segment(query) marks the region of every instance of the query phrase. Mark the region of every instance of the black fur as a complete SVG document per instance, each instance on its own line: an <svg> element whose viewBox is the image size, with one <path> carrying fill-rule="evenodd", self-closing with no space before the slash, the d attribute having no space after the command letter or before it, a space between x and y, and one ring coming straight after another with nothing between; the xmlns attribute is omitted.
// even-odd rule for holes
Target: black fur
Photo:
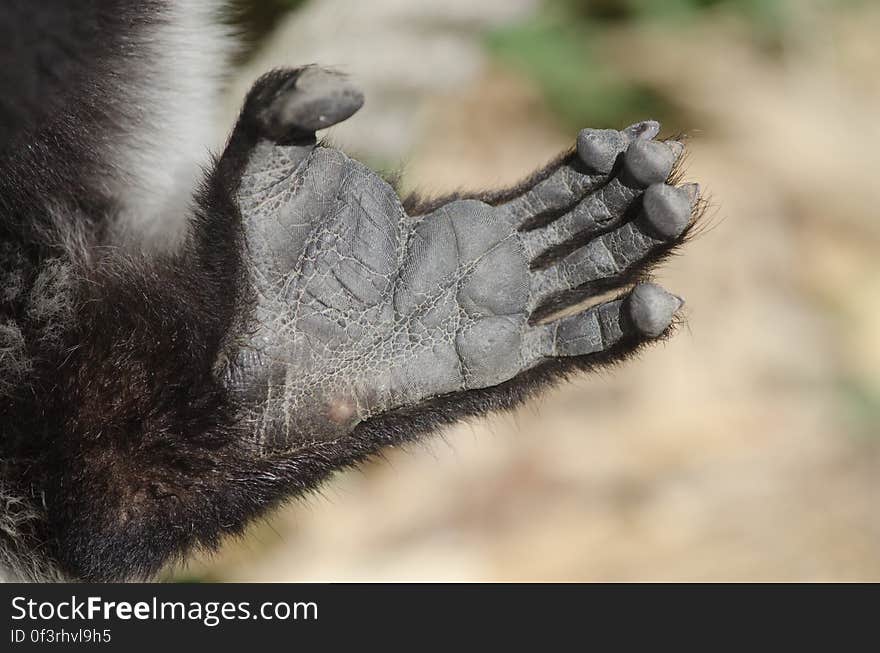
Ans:
<svg viewBox="0 0 880 653"><path fill-rule="evenodd" d="M78 219L100 229L102 219L112 214L114 198L107 194L103 182L109 174L107 152L126 130L143 120L143 108L130 99L128 80L138 72L138 41L159 17L158 1L133 2L126 0L92 0L83 2L8 0L0 6L0 163L0 208L3 212L2 233L8 238L39 240L33 231L48 227L44 208L50 201L69 210L78 210Z"/></svg>
<svg viewBox="0 0 880 653"><path fill-rule="evenodd" d="M450 202L463 199L477 199L494 206L511 200L520 196L530 188L548 177L555 171L565 164L578 163L573 150L561 154L545 165L517 183L505 189L474 191L463 190L438 196L425 196L417 192L412 192L403 198L403 206L409 215L425 215Z"/></svg>
<svg viewBox="0 0 880 653"><path fill-rule="evenodd" d="M0 381L0 492L21 500L30 512L12 536L0 529L0 545L9 555L35 559L17 572L34 578L60 576L95 581L147 578L194 547L215 547L224 535L240 532L250 521L284 499L312 489L337 470L359 463L385 446L408 442L464 417L510 409L570 373L620 361L642 346L635 336L599 356L549 362L500 386L436 399L370 419L341 440L304 445L290 454L259 455L237 419L238 408L218 380L217 365L236 330L247 328L251 299L243 270L241 220L235 196L249 154L262 135L256 113L279 88L296 80L296 71L271 72L253 88L227 146L197 191L187 241L174 253L148 254L112 246L107 236L118 207L108 190L116 172L108 167L107 154L125 130L136 128L142 117L128 90L145 82L138 58L140 39L165 18L163 1L101 0L74 3L10 0L0 7L0 276L0 325L11 325L8 348L27 372L10 388ZM494 205L518 195L573 157L568 152L519 186L506 191L471 195ZM453 198L425 201L412 196L404 203L408 212L422 214ZM282 142L299 142L311 135L290 132Z"/></svg>

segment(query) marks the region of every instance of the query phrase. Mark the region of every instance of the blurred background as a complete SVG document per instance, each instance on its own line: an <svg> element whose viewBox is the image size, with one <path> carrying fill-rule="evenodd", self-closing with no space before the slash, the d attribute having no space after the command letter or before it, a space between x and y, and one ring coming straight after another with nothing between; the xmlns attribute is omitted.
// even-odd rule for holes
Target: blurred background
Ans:
<svg viewBox="0 0 880 653"><path fill-rule="evenodd" d="M445 0L414 2L407 0L239 0L234 21L245 38L228 98L227 126L252 79L272 66L317 62L347 70L368 93L364 110L328 136L376 169L403 172L403 186L438 192L510 183L573 143L579 127L616 127L647 117L663 120L665 136L685 133L689 140L687 179L700 181L712 204L702 234L657 274L662 284L687 298L687 323L672 340L647 351L639 361L560 387L516 413L476 421L337 477L316 494L277 512L215 556L198 558L169 577L178 580L317 581L880 580L880 224L876 196L880 163L880 3L851 0Z"/></svg>

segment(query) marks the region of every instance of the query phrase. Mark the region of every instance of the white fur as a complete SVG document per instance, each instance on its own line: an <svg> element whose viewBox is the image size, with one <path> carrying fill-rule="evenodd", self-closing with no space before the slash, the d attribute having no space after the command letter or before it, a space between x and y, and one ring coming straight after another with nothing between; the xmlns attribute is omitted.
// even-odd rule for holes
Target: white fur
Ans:
<svg viewBox="0 0 880 653"><path fill-rule="evenodd" d="M145 50L135 51L137 85L127 89L126 100L145 112L143 124L124 125L125 139L109 153L115 173L105 186L121 207L117 235L125 244L144 249L168 248L179 242L185 232L191 209L193 191L197 189L210 159L209 151L218 149L217 106L233 39L218 21L219 4L208 0L174 0L167 11L171 14L146 35ZM0 580L59 580L62 576L31 538L30 523L44 518L38 501L17 495L0 479ZM57 334L54 327L69 322L71 265L53 259L44 264L27 300L27 315L38 326L38 337L51 347ZM22 382L31 366L21 331L13 321L0 322L0 396ZM68 212L49 206L49 214L58 228L50 231L73 260L82 263L90 254L84 244L86 238ZM8 272L0 270L0 298L15 299L24 291L17 265L13 264ZM13 252L0 250L3 260L18 263Z"/></svg>
<svg viewBox="0 0 880 653"><path fill-rule="evenodd" d="M221 26L218 15L223 7L209 0L175 0L168 9L171 16L148 35L147 52L138 55L138 73L147 75L142 87L130 89L134 101L147 108L146 124L132 126L124 143L120 144L114 163L121 174L116 188L111 191L122 203L123 210L119 223L122 242L148 248L166 248L177 243L185 232L192 197L210 160L209 152L217 150L220 145L218 134L222 134L217 124L221 86L227 70L232 40L229 30Z"/></svg>
<svg viewBox="0 0 880 653"><path fill-rule="evenodd" d="M39 550L29 531L30 523L43 518L30 502L22 497L10 492L0 478L0 582L20 582L25 581L56 582L64 579L52 560L47 559L43 551Z"/></svg>
<svg viewBox="0 0 880 653"><path fill-rule="evenodd" d="M2 321L0 325L0 397L15 390L25 377L31 367L30 359L27 354L25 340L18 326L13 321ZM0 506L0 519L2 519L2 506Z"/></svg>

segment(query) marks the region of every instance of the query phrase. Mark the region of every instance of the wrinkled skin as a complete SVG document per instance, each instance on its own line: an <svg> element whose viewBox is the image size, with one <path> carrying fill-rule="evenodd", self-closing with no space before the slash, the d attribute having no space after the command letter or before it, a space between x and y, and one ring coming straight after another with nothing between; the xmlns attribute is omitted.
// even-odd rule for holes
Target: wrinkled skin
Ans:
<svg viewBox="0 0 880 653"><path fill-rule="evenodd" d="M650 283L638 286L633 297L612 299L563 319L535 321L548 310L586 299L631 278L631 273L680 240L689 226L697 198L696 187L674 188L664 184L683 148L677 142L656 143L657 123L640 123L621 132L586 130L580 134L578 152L535 182L498 198L453 200L409 216L393 188L371 170L337 150L309 142L282 146L263 138L252 151L238 193L247 242L248 274L256 300L251 322L256 326L237 345L226 375L230 386L248 410L257 440L265 450L282 450L304 440L335 440L371 417L435 397L499 385L551 358L598 355L628 338L651 339L665 332L682 301ZM359 103L359 94L333 74L309 68L309 85L286 89L287 104L321 105L325 115L349 115ZM316 124L293 125L295 132L306 134Z"/></svg>
<svg viewBox="0 0 880 653"><path fill-rule="evenodd" d="M698 187L668 184L684 148L676 141L656 141L660 125L644 121L620 131L584 129L574 148L514 188L429 200L399 197L392 186L366 167L316 139L314 132L354 116L363 96L341 76L313 66L267 74L251 89L227 146L194 193L187 235L179 250L156 254L113 241L117 197L100 194L116 187L101 175L106 153L96 150L88 134L102 134L116 123L93 123L94 85L85 84L69 130L64 120L51 122L41 147L22 147L4 161L0 271L16 295L0 305L0 361L13 360L19 376L0 379L0 564L23 578L71 578L98 581L148 578L195 548L211 548L285 500L312 490L338 470L358 464L386 447L407 443L463 418L513 408L561 378L620 361L669 332L683 301L650 281L651 268L686 240L700 205ZM55 168L69 171L70 183L42 173ZM67 136L73 142L53 150Z"/></svg>

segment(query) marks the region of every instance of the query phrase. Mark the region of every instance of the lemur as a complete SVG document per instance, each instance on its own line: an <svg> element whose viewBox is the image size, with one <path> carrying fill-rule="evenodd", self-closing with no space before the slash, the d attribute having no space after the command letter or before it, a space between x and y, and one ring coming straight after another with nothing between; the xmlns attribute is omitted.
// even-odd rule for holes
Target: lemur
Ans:
<svg viewBox="0 0 880 653"><path fill-rule="evenodd" d="M513 408L561 378L620 361L671 331L683 301L650 281L650 270L689 236L700 206L698 186L673 184L683 144L658 140L659 124L649 120L618 130L583 129L573 148L510 189L436 197L400 196L384 178L316 137L316 132L355 115L365 98L344 75L314 65L270 71L252 86L222 153L207 156L229 38L206 0L5 0L0 7L0 564L11 579L107 581L147 579L196 548L211 548L276 506L388 447L407 443L463 418Z"/></svg>

